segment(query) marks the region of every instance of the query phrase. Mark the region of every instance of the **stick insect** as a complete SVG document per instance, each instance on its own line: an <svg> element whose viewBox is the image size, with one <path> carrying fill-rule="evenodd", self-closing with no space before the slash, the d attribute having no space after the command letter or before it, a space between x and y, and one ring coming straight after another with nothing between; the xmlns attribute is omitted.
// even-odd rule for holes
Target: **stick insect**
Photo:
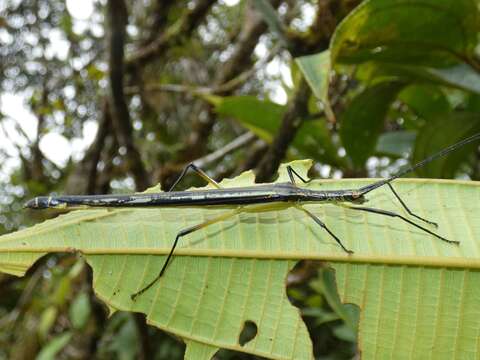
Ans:
<svg viewBox="0 0 480 360"><path fill-rule="evenodd" d="M437 152L412 166L399 171L390 177L356 189L334 190L327 190L323 191L306 189L298 185L296 179L306 184L310 181L305 179L288 165L287 170L290 182L284 183L262 184L254 186L231 188L223 188L203 171L192 163L186 166L168 192L125 195L47 196L37 197L27 202L25 206L32 209L60 208L65 209L100 207L175 207L216 206L229 207L230 211L199 224L183 229L176 235L171 248L158 275L139 291L131 295L132 301L153 286L164 274L178 244L179 239L207 226L227 219L244 211L247 205L275 203L283 202L287 206L293 206L303 212L328 233L337 244L348 254L353 254L352 250L346 248L342 242L323 221L302 206L302 203L339 203L353 210L366 212L400 219L410 225L447 243L459 245L458 241L448 239L400 214L390 211L371 207L359 206L367 201L365 195L374 190L384 186L388 187L400 204L408 214L424 223L438 227L435 222L425 219L411 211L395 190L392 184L394 180L470 143L480 139L480 132ZM215 189L186 191L173 191L190 169L216 188Z"/></svg>

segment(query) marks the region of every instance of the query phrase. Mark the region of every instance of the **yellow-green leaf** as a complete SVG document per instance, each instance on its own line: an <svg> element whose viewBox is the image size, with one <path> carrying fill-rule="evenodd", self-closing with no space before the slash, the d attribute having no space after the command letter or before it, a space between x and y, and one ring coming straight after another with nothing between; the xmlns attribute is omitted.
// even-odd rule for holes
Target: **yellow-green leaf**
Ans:
<svg viewBox="0 0 480 360"><path fill-rule="evenodd" d="M176 255L163 278L134 302L129 296L143 287L157 275L178 231L227 211L209 208L131 209L75 211L26 229L0 237L0 270L21 276L41 255L55 251L80 251L93 269L95 293L113 310L144 312L149 323L185 339L190 357L197 353L206 358L222 347L275 359L308 359L313 357L310 337L297 309L290 304L285 293L285 278L298 259L319 259L328 261L336 271L337 286L342 300L360 306L359 345L363 358L423 358L427 353L436 359L475 357L479 351L478 334L480 330L480 291L478 287L480 243L480 184L476 182L407 179L394 182L396 190L415 213L439 223L438 233L447 238L462 242L459 246L445 243L397 219L353 210L331 204L310 204L305 206L322 219L355 255L347 255L324 230L291 204L248 208L245 212L183 237ZM369 193L369 206L406 214L387 187ZM356 188L374 180L315 181L305 186L315 190ZM246 322L253 322L257 328L257 336L242 346L238 340ZM253 184L253 174L248 173L237 180L221 182L225 187ZM305 176L310 161L292 163L298 172ZM288 179L283 165L279 181Z"/></svg>

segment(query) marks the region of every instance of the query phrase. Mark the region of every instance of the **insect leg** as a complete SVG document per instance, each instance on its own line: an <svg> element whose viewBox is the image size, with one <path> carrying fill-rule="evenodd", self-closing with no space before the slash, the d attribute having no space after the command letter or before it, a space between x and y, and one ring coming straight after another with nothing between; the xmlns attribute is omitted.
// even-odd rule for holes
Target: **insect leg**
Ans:
<svg viewBox="0 0 480 360"><path fill-rule="evenodd" d="M343 250L349 254L353 254L353 251L349 250L344 246L339 238L317 217L312 213L306 209L300 206L297 206L298 209L304 212L310 217L319 225L329 233L341 247Z"/></svg>
<svg viewBox="0 0 480 360"><path fill-rule="evenodd" d="M380 209L364 207L355 206L351 206L343 205L350 209L368 212L386 216L399 218L404 221L415 227L436 237L443 241L448 243L459 244L459 241L449 240L439 235L420 225L419 225L405 217L401 215L394 212L389 211Z"/></svg>
<svg viewBox="0 0 480 360"><path fill-rule="evenodd" d="M427 223L436 226L434 227L438 227L438 224L432 221L430 221L419 216L413 213L402 200L395 190L391 184L392 183L387 183L388 186L391 190L400 203L403 207L408 213L409 214L417 218L418 219Z"/></svg>
<svg viewBox="0 0 480 360"><path fill-rule="evenodd" d="M311 180L312 179L306 180L295 171L291 166L287 166L287 172L289 176L291 183L295 185L296 184L295 182L294 175L295 175L304 183L309 183Z"/></svg>
<svg viewBox="0 0 480 360"><path fill-rule="evenodd" d="M210 184L219 189L222 187L215 181L215 180L210 177L201 169L197 167L194 163L190 163L184 168L182 172L174 183L170 188L168 191L172 191L185 176L188 170L191 169L205 180Z"/></svg>
<svg viewBox="0 0 480 360"><path fill-rule="evenodd" d="M180 238L203 228L207 226L223 220L225 220L243 211L243 207L239 207L231 211L223 214L199 224L192 226L182 230L177 234L169 253L158 275L149 283L143 288L130 296L134 302L138 296L142 294L154 285L162 276L165 272L168 265L172 258Z"/></svg>

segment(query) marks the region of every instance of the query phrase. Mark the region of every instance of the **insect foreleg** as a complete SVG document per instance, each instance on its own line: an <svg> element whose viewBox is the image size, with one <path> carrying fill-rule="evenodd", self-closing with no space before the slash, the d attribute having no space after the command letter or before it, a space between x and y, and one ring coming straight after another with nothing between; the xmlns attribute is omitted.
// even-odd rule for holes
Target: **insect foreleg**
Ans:
<svg viewBox="0 0 480 360"><path fill-rule="evenodd" d="M306 180L295 171L291 166L287 166L287 172L289 176L291 183L295 185L296 184L295 182L294 175L298 177L303 183L309 183L311 180L312 179Z"/></svg>
<svg viewBox="0 0 480 360"><path fill-rule="evenodd" d="M203 228L207 226L229 218L234 216L243 211L243 207L238 207L238 208L223 214L199 224L192 226L182 230L177 234L169 253L159 273L153 280L140 290L130 296L134 302L138 296L142 294L154 285L162 276L165 272L169 263L171 260L180 238Z"/></svg>
<svg viewBox="0 0 480 360"><path fill-rule="evenodd" d="M401 215L394 212L389 211L380 209L365 207L342 205L347 208L355 210L363 211L391 217L395 217L400 219L409 224L421 230L438 238L439 239L448 243L459 244L459 241L449 240L430 230L420 225L419 225L405 217Z"/></svg>
<svg viewBox="0 0 480 360"><path fill-rule="evenodd" d="M182 172L174 183L170 188L168 191L172 191L185 176L189 169L191 169L210 184L217 188L218 189L222 188L215 180L210 177L201 169L197 167L194 163L190 163L184 168Z"/></svg>
<svg viewBox="0 0 480 360"><path fill-rule="evenodd" d="M325 223L324 223L317 217L312 213L306 209L300 206L296 206L296 208L304 212L311 218L319 225L328 232L341 247L343 250L349 254L353 254L353 251L350 250L346 248L338 237L327 227Z"/></svg>
<svg viewBox="0 0 480 360"><path fill-rule="evenodd" d="M397 193L394 189L391 183L387 183L388 186L391 190L402 206L410 215L415 217L418 219L427 223L436 226L434 227L438 227L438 224L432 221L430 221L419 216L415 214L410 210Z"/></svg>

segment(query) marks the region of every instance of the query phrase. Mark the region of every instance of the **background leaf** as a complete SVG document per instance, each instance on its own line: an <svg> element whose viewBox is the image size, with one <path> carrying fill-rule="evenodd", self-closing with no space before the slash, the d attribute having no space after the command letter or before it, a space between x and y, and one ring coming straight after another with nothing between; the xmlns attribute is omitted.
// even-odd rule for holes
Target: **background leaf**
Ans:
<svg viewBox="0 0 480 360"><path fill-rule="evenodd" d="M330 56L330 52L328 50L317 54L299 57L295 59L295 60L305 77L305 78L312 89L316 97L320 99L323 103L328 103L328 96L329 78L331 69Z"/></svg>
<svg viewBox="0 0 480 360"><path fill-rule="evenodd" d="M422 84L415 84L406 87L398 94L398 98L407 105L419 116L425 119L433 121L447 114L452 110L447 98L439 88L435 86Z"/></svg>
<svg viewBox="0 0 480 360"><path fill-rule="evenodd" d="M280 125L281 118L286 109L285 106L280 105L270 101L260 100L252 96L233 96L231 97L223 97L216 105L215 109L220 115L232 117L265 141L271 142L274 134Z"/></svg>
<svg viewBox="0 0 480 360"><path fill-rule="evenodd" d="M440 1L434 0L417 1L397 0L371 0L364 2L353 11L347 17L337 29L331 43L332 62L353 63L359 63L369 60L390 64L394 63L443 68L456 64L473 56L480 24L476 1L466 0L455 1L447 0Z"/></svg>
<svg viewBox="0 0 480 360"><path fill-rule="evenodd" d="M401 83L390 82L386 83L381 83L366 89L354 98L347 109L342 115L341 122L340 136L348 156L352 159L354 165L360 167L372 154L385 121L385 118L391 103L403 86Z"/></svg>
<svg viewBox="0 0 480 360"><path fill-rule="evenodd" d="M384 155L396 157L400 157L411 153L416 136L415 132L409 131L394 131L396 132L391 132L380 135L375 150L376 153L380 155Z"/></svg>
<svg viewBox="0 0 480 360"><path fill-rule="evenodd" d="M462 112L456 112L428 122L418 134L413 155L413 162L416 162L445 147L480 131L480 119L477 114ZM419 175L441 178L445 178L452 177L458 170L465 158L475 149L475 144L469 144L446 157L440 159L418 170Z"/></svg>
<svg viewBox="0 0 480 360"><path fill-rule="evenodd" d="M267 142L271 142L273 138L280 126L282 117L287 107L265 100L260 100L254 97L248 96L233 96L231 97L215 98L214 102L216 110L219 114L233 118L243 126L248 129ZM321 160L336 163L341 163L336 148L332 143L326 123L324 118L316 118L304 122L292 143L296 157L312 157Z"/></svg>
<svg viewBox="0 0 480 360"><path fill-rule="evenodd" d="M71 333L68 332L57 336L50 340L47 344L38 355L36 358L38 360L50 360L55 359L56 355L60 351L68 344L72 337Z"/></svg>
<svg viewBox="0 0 480 360"><path fill-rule="evenodd" d="M333 122L335 118L333 111L331 107L328 95L330 75L331 71L331 55L329 50L317 54L304 56L296 58L295 60L316 97L321 100L324 107L324 111L328 119Z"/></svg>

